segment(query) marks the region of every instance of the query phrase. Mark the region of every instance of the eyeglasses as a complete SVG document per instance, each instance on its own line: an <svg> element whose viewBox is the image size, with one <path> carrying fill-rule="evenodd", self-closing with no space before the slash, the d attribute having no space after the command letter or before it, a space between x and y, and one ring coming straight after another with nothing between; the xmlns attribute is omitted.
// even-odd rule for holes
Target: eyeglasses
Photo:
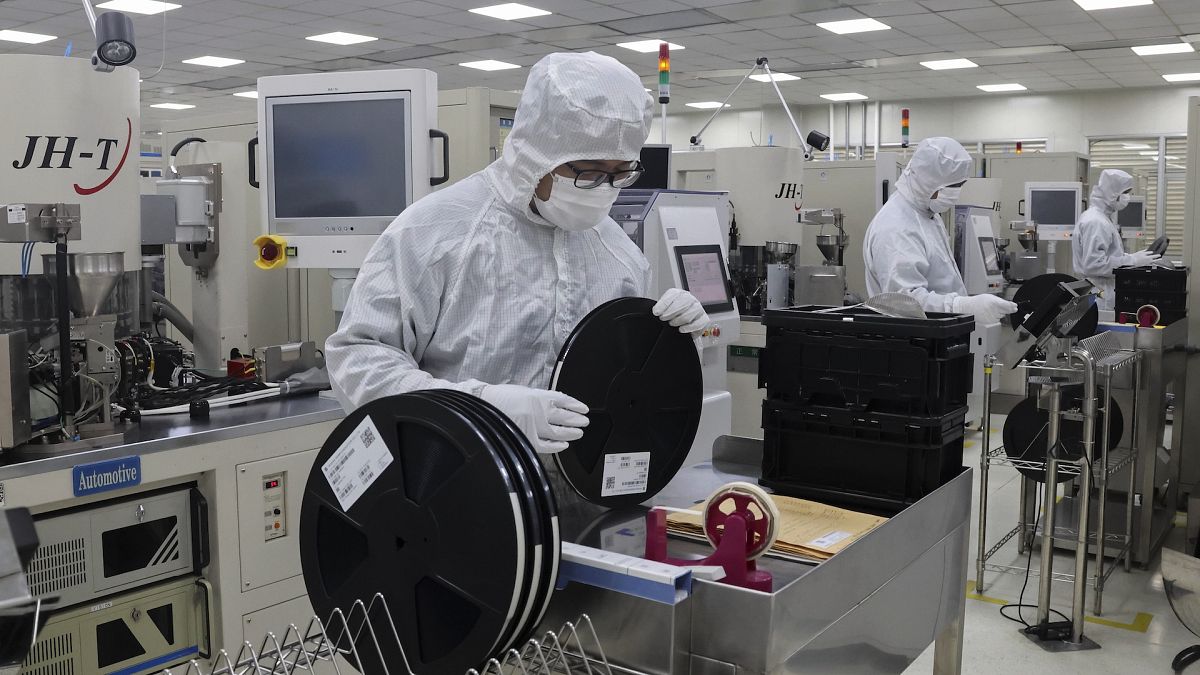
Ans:
<svg viewBox="0 0 1200 675"><path fill-rule="evenodd" d="M641 162L634 162L634 168L616 172L610 172L588 169L580 169L568 161L565 165L575 173L574 186L581 189L592 189L607 183L616 188L625 188L634 185L644 173L644 168Z"/></svg>

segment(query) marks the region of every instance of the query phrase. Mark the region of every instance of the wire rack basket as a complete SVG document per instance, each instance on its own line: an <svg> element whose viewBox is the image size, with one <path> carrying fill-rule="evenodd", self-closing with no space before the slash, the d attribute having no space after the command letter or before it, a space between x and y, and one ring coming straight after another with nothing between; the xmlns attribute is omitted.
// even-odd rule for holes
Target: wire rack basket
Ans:
<svg viewBox="0 0 1200 675"><path fill-rule="evenodd" d="M233 654L223 648L208 663L193 660L185 665L162 671L165 675L310 675L314 673L332 673L342 675L415 675L408 663L391 613L383 596L377 594L367 602L359 600L346 612L335 610L327 620L313 616L302 631L295 623L287 626L282 635L267 633L257 646L247 641ZM581 614L576 621L564 623L558 631L549 631L469 671L465 675L614 675L589 615ZM376 664L375 668L360 669L351 664ZM384 655L399 653L400 661L386 659Z"/></svg>

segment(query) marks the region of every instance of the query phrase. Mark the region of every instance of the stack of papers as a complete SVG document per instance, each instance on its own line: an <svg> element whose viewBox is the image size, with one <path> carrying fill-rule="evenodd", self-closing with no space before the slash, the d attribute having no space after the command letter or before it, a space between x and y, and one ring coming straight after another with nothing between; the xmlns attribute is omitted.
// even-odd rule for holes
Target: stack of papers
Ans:
<svg viewBox="0 0 1200 675"><path fill-rule="evenodd" d="M781 515L781 522L776 525L779 536L769 552L783 557L820 562L828 559L888 520L887 518L861 513L806 500L776 495L771 496ZM706 540L703 530L703 516L697 513L676 511L668 514L668 532L692 539Z"/></svg>

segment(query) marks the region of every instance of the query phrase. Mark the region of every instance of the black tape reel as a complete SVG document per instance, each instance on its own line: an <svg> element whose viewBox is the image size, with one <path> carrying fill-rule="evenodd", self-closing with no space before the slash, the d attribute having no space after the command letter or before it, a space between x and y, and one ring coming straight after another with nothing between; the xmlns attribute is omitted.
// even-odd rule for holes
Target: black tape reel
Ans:
<svg viewBox="0 0 1200 675"><path fill-rule="evenodd" d="M1038 408L1036 397L1029 397L1016 404L1006 419L1002 432L1006 455L1011 459L1045 461L1048 442L1048 428L1049 412ZM1076 461L1083 456L1083 421L1063 418L1060 427L1060 449L1056 457L1061 461ZM1115 400L1110 400L1107 408L1113 412L1107 421L1109 425L1110 453L1120 443L1124 430L1123 415ZM1072 385L1061 389L1061 406L1063 411L1081 408L1082 385ZM1098 411L1094 439L1096 453L1100 452L1106 418L1104 413ZM1046 482L1046 471L1037 469L1019 468L1021 474L1038 482ZM1074 476L1058 473L1060 483L1070 481Z"/></svg>
<svg viewBox="0 0 1200 675"><path fill-rule="evenodd" d="M670 482L686 459L698 429L703 399L703 380L698 352L692 338L652 315L653 300L642 298L622 298L600 305L579 323L561 350L551 388L574 397L589 406L589 424L582 437L554 458L567 481L585 500L608 507L634 506L654 496ZM623 456L631 466L618 466Z"/></svg>
<svg viewBox="0 0 1200 675"><path fill-rule="evenodd" d="M302 502L299 544L305 584L316 612L324 619L339 609L348 614L357 601L369 602L378 592L386 599L408 665L418 675L460 673L478 667L503 647L525 601L523 592L528 570L526 516L522 511L521 493L509 466L474 420L435 399L409 394L378 400L352 413L338 426L317 455ZM371 462L376 473L355 501L343 508L326 472L353 466L343 447L354 441L360 446L353 454L387 451L392 461L383 469L383 459ZM383 672L369 631L358 631L358 668L365 672ZM380 640L388 667L400 668L402 654L387 640ZM386 618L374 616L372 627L390 630ZM341 648L349 648L349 638L330 636ZM357 477L373 473L364 469Z"/></svg>

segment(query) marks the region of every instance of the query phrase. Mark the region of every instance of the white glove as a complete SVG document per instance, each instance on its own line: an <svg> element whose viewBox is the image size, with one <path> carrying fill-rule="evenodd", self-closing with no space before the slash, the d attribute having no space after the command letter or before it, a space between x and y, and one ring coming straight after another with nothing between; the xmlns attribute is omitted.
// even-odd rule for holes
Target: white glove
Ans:
<svg viewBox="0 0 1200 675"><path fill-rule="evenodd" d="M710 319L699 300L688 291L676 288L671 288L666 291L661 298L652 308L652 313L663 321L678 329L682 333L694 333L702 330L710 323Z"/></svg>
<svg viewBox="0 0 1200 675"><path fill-rule="evenodd" d="M1128 266L1135 267L1144 267L1149 266L1163 257L1148 250L1142 250L1128 255L1129 261Z"/></svg>
<svg viewBox="0 0 1200 675"><path fill-rule="evenodd" d="M1017 311L1017 305L1012 302L991 294L983 294L972 296L959 296L954 299L953 308L956 313L974 315L979 325L986 325L998 323L1002 317L1009 315Z"/></svg>
<svg viewBox="0 0 1200 675"><path fill-rule="evenodd" d="M497 408L510 418L525 434L537 452L545 454L554 453L567 449L569 442L583 437L583 428L590 423L586 415L590 411L585 404L563 393L515 385L486 385L480 393L480 397Z"/></svg>

